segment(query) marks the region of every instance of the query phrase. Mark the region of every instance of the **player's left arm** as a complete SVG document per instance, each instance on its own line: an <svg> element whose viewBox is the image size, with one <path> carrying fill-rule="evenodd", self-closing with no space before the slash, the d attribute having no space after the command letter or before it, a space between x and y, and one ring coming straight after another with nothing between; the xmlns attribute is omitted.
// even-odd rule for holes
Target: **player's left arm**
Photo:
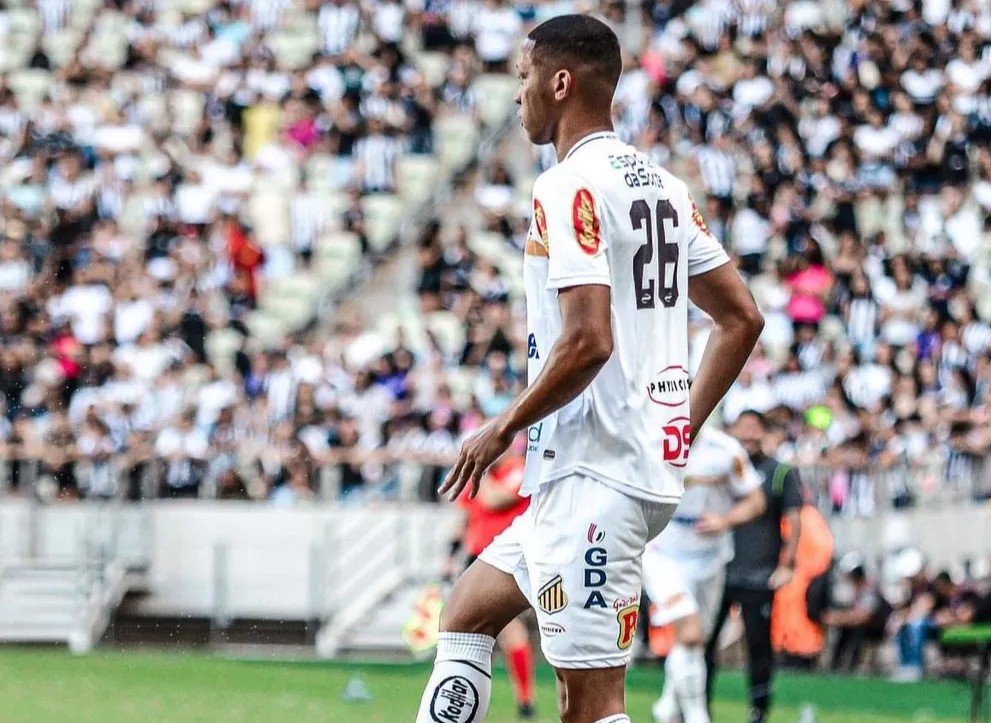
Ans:
<svg viewBox="0 0 991 723"><path fill-rule="evenodd" d="M469 483L471 497L477 494L480 477L509 445L514 435L571 402L587 387L612 355L613 339L611 324L611 280L601 224L600 202L590 184L574 174L562 169L556 173L540 176L534 186L534 202L544 219L544 228L540 232L549 248L547 286L557 290L562 327L561 333L548 353L543 369L522 394L501 414L463 444L456 463L440 488L440 493L455 499Z"/></svg>
<svg viewBox="0 0 991 723"><path fill-rule="evenodd" d="M764 513L766 509L766 497L762 489L760 478L742 448L733 453L733 469L728 482L737 500L725 516L704 513L696 525L696 529L703 534L718 534L751 521Z"/></svg>

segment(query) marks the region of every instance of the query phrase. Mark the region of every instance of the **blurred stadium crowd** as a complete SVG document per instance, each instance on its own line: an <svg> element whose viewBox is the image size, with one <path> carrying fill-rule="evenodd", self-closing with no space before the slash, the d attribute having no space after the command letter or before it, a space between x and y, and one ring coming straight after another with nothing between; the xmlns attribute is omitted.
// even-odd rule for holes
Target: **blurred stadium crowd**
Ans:
<svg viewBox="0 0 991 723"><path fill-rule="evenodd" d="M839 514L872 515L878 506L910 506L934 497L983 498L991 491L991 355L991 223L991 8L979 1L703 0L697 3L470 0L377 1L39 0L36 4L8 2L0 13L0 224L0 386L4 413L0 424L7 490L65 497L216 496L293 502L312 498L430 499L458 440L502 408L522 385L526 352L519 253L530 215L530 185L554 154L524 146L513 127L511 62L519 39L532 24L561 12L596 11L617 30L626 51L626 70L613 106L619 135L691 181L709 227L735 257L769 321L761 344L721 411L728 422L747 407L765 411L776 426L768 451L800 465L822 508ZM695 317L692 337L699 352L707 323ZM415 244L396 245L400 234L416 231ZM337 303L349 288L352 312ZM395 274L376 279L373 264Z"/></svg>

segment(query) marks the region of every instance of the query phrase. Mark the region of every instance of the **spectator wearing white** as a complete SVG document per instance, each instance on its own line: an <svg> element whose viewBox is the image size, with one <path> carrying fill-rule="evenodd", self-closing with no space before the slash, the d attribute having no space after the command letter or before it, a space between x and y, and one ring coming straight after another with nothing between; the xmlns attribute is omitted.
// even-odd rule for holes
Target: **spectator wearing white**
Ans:
<svg viewBox="0 0 991 723"><path fill-rule="evenodd" d="M505 0L483 0L482 6L476 10L472 27L475 38L476 51L487 72L506 72L508 68L508 60L522 31L522 22L515 8Z"/></svg>
<svg viewBox="0 0 991 723"><path fill-rule="evenodd" d="M917 51L913 54L910 64L910 68L901 75L900 81L902 87L916 105L928 105L933 103L943 86L943 73L937 68L932 67L923 52Z"/></svg>
<svg viewBox="0 0 991 723"><path fill-rule="evenodd" d="M759 74L757 63L751 59L744 63L742 76L736 82L733 87L732 96L734 103L733 113L736 118L747 117L753 110L762 106L772 98L774 91L774 86L771 80L766 76Z"/></svg>
<svg viewBox="0 0 991 723"><path fill-rule="evenodd" d="M772 227L765 215L758 212L753 199L749 200L746 207L742 208L734 215L730 225L729 234L733 250L741 259L741 268L746 272L751 274L759 272L763 265L763 261L767 246L772 234Z"/></svg>
<svg viewBox="0 0 991 723"><path fill-rule="evenodd" d="M336 56L341 54L351 46L358 33L361 22L361 14L357 3L346 0L331 0L322 4L318 16L318 24L324 53L330 56Z"/></svg>
<svg viewBox="0 0 991 723"><path fill-rule="evenodd" d="M892 276L875 280L874 293L880 305L881 337L894 347L902 347L914 342L921 329L919 315L926 302L926 285L921 279L914 277L905 258L900 256L892 259L891 266Z"/></svg>
<svg viewBox="0 0 991 723"><path fill-rule="evenodd" d="M383 123L374 117L368 121L368 133L355 143L353 156L356 162L355 177L359 179L363 189L366 193L394 191L395 186L395 165L402 153L402 143L393 135L387 134Z"/></svg>
<svg viewBox="0 0 991 723"><path fill-rule="evenodd" d="M380 0L374 3L371 13L371 27L375 35L381 42L398 45L402 40L406 15L406 10L401 0Z"/></svg>
<svg viewBox="0 0 991 723"><path fill-rule="evenodd" d="M159 433L155 442L155 455L165 463L165 475L162 496L173 497L196 497L202 480L209 449L208 439L205 434L194 426L195 412L188 409L181 415L177 424L165 428Z"/></svg>

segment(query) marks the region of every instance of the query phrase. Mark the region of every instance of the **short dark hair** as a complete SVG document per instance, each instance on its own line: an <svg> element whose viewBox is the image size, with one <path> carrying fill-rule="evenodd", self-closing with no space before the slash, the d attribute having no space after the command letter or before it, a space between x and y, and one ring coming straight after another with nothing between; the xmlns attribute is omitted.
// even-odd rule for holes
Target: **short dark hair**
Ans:
<svg viewBox="0 0 991 723"><path fill-rule="evenodd" d="M737 417L738 420L746 416L750 416L756 419L761 426L766 430L770 428L769 421L764 413L754 408L745 408Z"/></svg>
<svg viewBox="0 0 991 723"><path fill-rule="evenodd" d="M579 14L569 14L552 18L535 27L526 37L534 43L533 53L538 58L547 57L564 63L570 70L580 67L582 71L591 73L614 89L622 71L622 57L618 37L605 23L589 15Z"/></svg>

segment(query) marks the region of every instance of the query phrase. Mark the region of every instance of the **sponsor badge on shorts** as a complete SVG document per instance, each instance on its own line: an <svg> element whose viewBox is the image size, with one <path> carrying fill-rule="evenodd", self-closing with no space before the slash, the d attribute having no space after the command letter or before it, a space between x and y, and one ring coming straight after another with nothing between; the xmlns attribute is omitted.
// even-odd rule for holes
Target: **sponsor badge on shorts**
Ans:
<svg viewBox="0 0 991 723"><path fill-rule="evenodd" d="M617 614L617 619L619 627L619 633L617 641L617 645L620 650L625 650L630 647L635 637L639 612L639 604L634 604L619 610Z"/></svg>
<svg viewBox="0 0 991 723"><path fill-rule="evenodd" d="M556 575L542 586L538 592L537 598L540 609L548 615L552 615L561 611L568 605L568 598L564 590L562 576Z"/></svg>

